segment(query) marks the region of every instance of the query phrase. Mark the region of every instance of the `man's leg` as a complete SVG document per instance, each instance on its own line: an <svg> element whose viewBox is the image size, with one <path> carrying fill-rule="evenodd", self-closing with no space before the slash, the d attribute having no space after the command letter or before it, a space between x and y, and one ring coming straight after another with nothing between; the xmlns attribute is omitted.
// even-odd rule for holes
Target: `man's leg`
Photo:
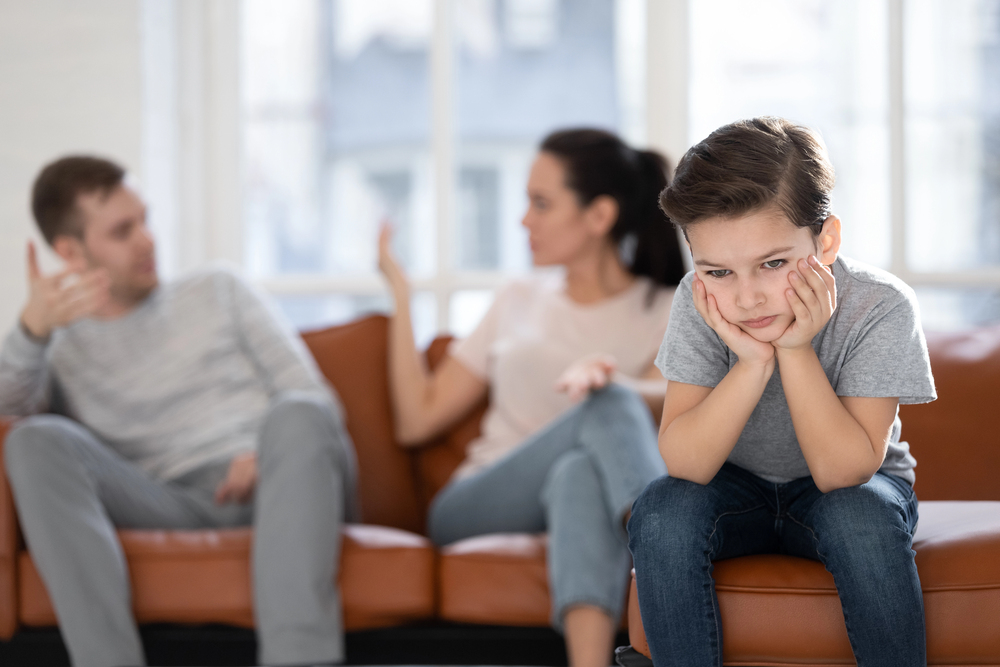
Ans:
<svg viewBox="0 0 1000 667"><path fill-rule="evenodd" d="M706 485L664 476L651 483L635 502L628 527L637 580L637 587L642 619L653 660L657 666L722 667L722 627L712 573L712 561L754 553L770 552L776 549L774 510L764 481L731 464L725 464L713 480Z"/></svg>
<svg viewBox="0 0 1000 667"><path fill-rule="evenodd" d="M131 596L127 567L115 527L191 528L204 523L198 504L181 489L157 482L114 452L80 424L59 416L41 415L20 421L6 438L5 459L19 517L31 555L50 594L74 667L101 667L144 664L143 650L131 611Z"/></svg>
<svg viewBox="0 0 1000 667"><path fill-rule="evenodd" d="M261 430L258 458L259 480L255 503L254 560L254 594L261 662L268 665L342 662L344 656L341 600L336 583L340 552L341 524L357 517L356 488L357 468L353 446L335 407L325 398L303 393L289 393L277 400L268 413Z"/></svg>
<svg viewBox="0 0 1000 667"><path fill-rule="evenodd" d="M877 473L867 484L840 489L823 494L808 480L810 487L789 503L788 516L794 523L786 529L785 549L794 555L819 559L833 575L841 601L850 641L859 667L888 666L912 667L926 664L926 644L922 594L912 548L912 538L918 518L916 496L907 481L891 475Z"/></svg>

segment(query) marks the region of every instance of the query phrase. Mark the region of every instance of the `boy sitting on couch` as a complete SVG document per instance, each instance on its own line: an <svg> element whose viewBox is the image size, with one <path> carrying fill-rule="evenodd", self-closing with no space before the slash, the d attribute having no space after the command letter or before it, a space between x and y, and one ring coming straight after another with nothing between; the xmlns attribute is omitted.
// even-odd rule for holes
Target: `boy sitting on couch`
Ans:
<svg viewBox="0 0 1000 667"><path fill-rule="evenodd" d="M840 256L841 222L830 212L834 173L823 145L811 131L778 118L759 118L723 126L686 153L670 186L661 194L661 206L687 238L696 268L680 284L657 363L669 382L658 442L669 474L653 482L635 502L629 528L640 607L654 665L722 665L723 640L711 561L751 554L782 553L821 561L834 577L858 665L926 665L922 597L911 545L917 519L917 501L913 491L915 461L900 437L899 404L932 401L936 396L913 290L890 274Z"/></svg>
<svg viewBox="0 0 1000 667"><path fill-rule="evenodd" d="M128 571L115 528L194 529L254 525L253 566L254 604L262 664L338 663L343 657L341 609L336 583L341 523L355 515L356 462L339 406L300 338L238 276L223 270L204 271L166 285L158 284L153 238L145 224L145 207L116 164L92 157L66 157L45 167L34 184L32 208L41 233L67 265L64 272L41 276L32 245L28 253L29 300L0 353L0 415L34 415L17 423L6 439L5 461L26 543L52 600L74 666L144 665L143 650L132 613Z"/></svg>

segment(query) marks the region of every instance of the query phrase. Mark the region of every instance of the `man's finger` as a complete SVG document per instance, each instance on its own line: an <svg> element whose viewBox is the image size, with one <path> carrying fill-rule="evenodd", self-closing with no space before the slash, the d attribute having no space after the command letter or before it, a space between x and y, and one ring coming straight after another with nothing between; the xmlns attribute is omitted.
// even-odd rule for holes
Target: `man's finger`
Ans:
<svg viewBox="0 0 1000 667"><path fill-rule="evenodd" d="M27 245L27 274L29 282L34 282L41 278L41 274L38 262L36 249L33 240L28 240Z"/></svg>

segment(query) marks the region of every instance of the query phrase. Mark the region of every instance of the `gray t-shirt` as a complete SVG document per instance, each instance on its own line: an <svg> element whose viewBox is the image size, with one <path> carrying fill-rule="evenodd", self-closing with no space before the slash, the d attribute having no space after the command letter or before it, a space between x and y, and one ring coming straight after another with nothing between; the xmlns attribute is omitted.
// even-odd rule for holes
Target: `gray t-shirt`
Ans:
<svg viewBox="0 0 1000 667"><path fill-rule="evenodd" d="M924 334L920 325L917 302L913 290L896 277L884 271L841 257L832 265L837 288L837 306L831 318L811 342L837 396L870 397L898 397L901 404L925 403L936 398ZM667 380L708 387L715 387L739 360L695 309L692 298L692 273L688 274L677 288L667 330L655 363ZM772 482L780 483L811 475L798 443L781 383L779 367L774 372L727 461ZM897 413L891 432L887 455L880 470L913 482L915 461L906 442L899 442L901 424Z"/></svg>
<svg viewBox="0 0 1000 667"><path fill-rule="evenodd" d="M85 318L55 332L44 342L32 340L16 325L0 351L0 414L29 415L55 407L84 424L113 449L158 479L171 480L199 467L255 449L260 425L271 401L281 392L301 391L334 397L302 340L262 296L229 270L209 269L157 288L143 303L123 317L105 321ZM55 390L59 405L50 404Z"/></svg>

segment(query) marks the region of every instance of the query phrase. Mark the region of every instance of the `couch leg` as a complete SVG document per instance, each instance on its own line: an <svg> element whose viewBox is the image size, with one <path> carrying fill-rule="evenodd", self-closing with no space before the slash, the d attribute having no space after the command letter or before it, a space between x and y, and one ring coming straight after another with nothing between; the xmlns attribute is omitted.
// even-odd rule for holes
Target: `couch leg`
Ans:
<svg viewBox="0 0 1000 667"><path fill-rule="evenodd" d="M651 660L634 649L630 646L622 646L615 650L615 662L622 667L652 667L653 663Z"/></svg>

